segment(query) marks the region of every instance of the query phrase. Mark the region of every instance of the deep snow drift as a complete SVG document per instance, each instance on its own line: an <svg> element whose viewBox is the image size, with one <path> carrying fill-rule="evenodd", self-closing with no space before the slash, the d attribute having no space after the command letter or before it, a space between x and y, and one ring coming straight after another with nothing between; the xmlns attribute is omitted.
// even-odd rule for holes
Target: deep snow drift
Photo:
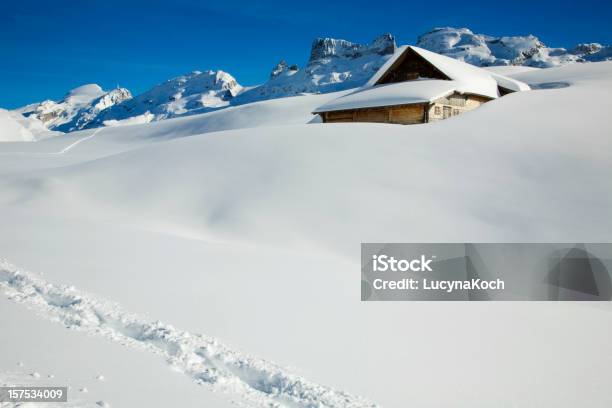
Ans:
<svg viewBox="0 0 612 408"><path fill-rule="evenodd" d="M34 141L57 134L56 132L49 132L40 121L33 117L26 118L17 112L0 109L0 142L21 141Z"/></svg>
<svg viewBox="0 0 612 408"><path fill-rule="evenodd" d="M200 339L216 338L226 348L296 376L337 395L359 395L378 406L472 406L573 407L585 404L607 408L612 402L608 389L612 351L609 304L529 303L360 303L359 298L359 242L398 242L611 241L611 143L607 113L611 109L612 63L604 62L547 69L503 71L533 86L537 90L508 95L467 113L433 124L407 126L375 124L309 124L311 109L338 95L299 96L239 106L199 115L139 125L88 130L31 143L0 144L0 222L7 233L0 235L1 256L21 270L35 271L18 288L41 287L23 302L43 298L42 309L30 305L46 318L73 317L74 305L65 306L65 286L73 286L87 313L92 299L108 299L121 305L102 309L101 318L120 310L122 316L144 315L137 323L163 321L162 333L188 333L194 342L157 354L188 356ZM134 390L118 370L105 374L106 382L95 390L96 398L114 406L133 406L156 361L124 347L110 348L106 341L92 346L76 332L60 332L53 337L87 345L78 360L71 351L71 377L82 378L121 354L144 359L142 365L130 367ZM196 391L176 379L175 406L219 406L227 398L252 404L251 389L266 389L273 381L234 373L231 357L220 366L248 387L233 389L229 397L192 384ZM60 370L62 361L48 361L22 326L54 331L23 311L20 325L11 319L0 320L0 332L11 332L0 361L18 364L17 356L29 356L31 366ZM160 336L142 336L107 317L108 329L130 344L134 337L153 340L156 349L169 345ZM1 293L15 295L15 270L5 265ZM293 406L280 389L268 389L280 406ZM197 354L184 361L187 367L210 367ZM303 406L333 406L321 395ZM7 302L11 317L22 310ZM348 398L334 406L349 406L356 400ZM161 400L173 391L160 387ZM60 287L59 296L41 296ZM52 347L62 350L59 339Z"/></svg>

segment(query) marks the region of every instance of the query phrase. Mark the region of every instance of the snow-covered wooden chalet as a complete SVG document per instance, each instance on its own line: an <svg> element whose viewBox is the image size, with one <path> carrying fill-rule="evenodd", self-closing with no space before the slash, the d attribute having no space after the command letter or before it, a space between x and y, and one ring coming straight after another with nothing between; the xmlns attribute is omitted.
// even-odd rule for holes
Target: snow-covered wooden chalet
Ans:
<svg viewBox="0 0 612 408"><path fill-rule="evenodd" d="M451 58L415 46L401 46L393 55L364 86L353 92L331 101L317 108L313 113L321 116L323 122L375 122L409 124L432 122L448 118L476 108L483 104L506 94L530 89L527 84Z"/></svg>

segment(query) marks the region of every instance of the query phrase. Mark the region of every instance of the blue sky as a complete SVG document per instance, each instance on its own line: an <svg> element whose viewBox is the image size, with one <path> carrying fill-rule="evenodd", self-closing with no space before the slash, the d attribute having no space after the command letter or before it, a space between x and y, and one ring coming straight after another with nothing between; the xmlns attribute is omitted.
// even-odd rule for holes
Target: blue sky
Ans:
<svg viewBox="0 0 612 408"><path fill-rule="evenodd" d="M223 0L213 2L190 0L156 1L107 0L103 1L16 1L6 0L0 12L0 107L12 108L43 99L58 99L68 90L85 83L97 83L107 90L119 85L139 93L164 80L197 69L222 69L234 75L241 84L250 85L265 81L273 65L281 58L302 65L307 61L312 40L320 35L366 43L381 33L392 32L400 43L414 43L418 35L436 26L468 27L476 32L494 35L516 35L532 33L550 46L571 46L579 42L612 43L611 17L612 5L609 1L538 1L488 2L435 0L424 2L395 1L383 2L361 1L245 1Z"/></svg>

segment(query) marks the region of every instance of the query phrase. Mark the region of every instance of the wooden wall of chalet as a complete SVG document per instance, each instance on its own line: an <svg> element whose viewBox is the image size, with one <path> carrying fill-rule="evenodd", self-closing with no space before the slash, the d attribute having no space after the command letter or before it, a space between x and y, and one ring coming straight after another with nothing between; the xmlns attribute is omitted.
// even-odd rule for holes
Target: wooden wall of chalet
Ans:
<svg viewBox="0 0 612 408"><path fill-rule="evenodd" d="M490 98L476 95L464 95L456 93L439 99L428 105L422 104L400 105L385 107L367 108L351 110L324 112L320 114L324 123L347 122L366 122L383 123L406 124L413 124L439 121L462 113L474 109L491 100Z"/></svg>
<svg viewBox="0 0 612 408"><path fill-rule="evenodd" d="M321 114L324 123L347 122L365 122L384 123L409 124L424 123L425 119L425 105L418 104L416 105L405 105L388 107L370 108L330 112L325 112Z"/></svg>
<svg viewBox="0 0 612 408"><path fill-rule="evenodd" d="M490 98L476 95L463 95L456 93L446 97L438 99L430 105L427 114L428 122L433 122L449 118L449 117L456 116L464 112L474 109L491 100Z"/></svg>
<svg viewBox="0 0 612 408"><path fill-rule="evenodd" d="M411 124L424 123L426 119L425 115L425 111L426 105L406 105L402 106L396 106L388 108L389 114L389 123L404 124Z"/></svg>

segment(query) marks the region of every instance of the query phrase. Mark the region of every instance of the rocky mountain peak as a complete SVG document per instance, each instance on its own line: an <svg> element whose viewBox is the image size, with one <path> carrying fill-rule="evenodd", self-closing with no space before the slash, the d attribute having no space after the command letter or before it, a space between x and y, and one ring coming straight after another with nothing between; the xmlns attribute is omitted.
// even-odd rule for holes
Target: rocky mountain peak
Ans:
<svg viewBox="0 0 612 408"><path fill-rule="evenodd" d="M570 52L574 54L589 55L594 54L601 51L601 50L605 47L598 43L582 43L584 44L579 44L570 50Z"/></svg>
<svg viewBox="0 0 612 408"><path fill-rule="evenodd" d="M132 98L132 94L128 89L118 87L106 93L93 102L92 103L93 108L99 111Z"/></svg>
<svg viewBox="0 0 612 408"><path fill-rule="evenodd" d="M294 73L299 70L299 68L296 64L289 66L284 59L281 59L277 65L273 68L271 73L270 75L270 79L273 79L278 77L285 73Z"/></svg>
<svg viewBox="0 0 612 408"><path fill-rule="evenodd" d="M126 88L118 88L108 92L104 91L98 84L86 84L70 90L62 99L58 101L46 100L42 102L33 104L17 110L25 116L37 119L41 122L49 129L63 131L71 131L81 129L100 112L109 107L122 102L127 99L131 98L131 94Z"/></svg>
<svg viewBox="0 0 612 408"><path fill-rule="evenodd" d="M477 34L466 28L438 27L418 37L417 46L479 66L510 65L522 65L538 67L550 67L578 61L579 58L563 48L552 48L548 47L534 35L496 37L482 34Z"/></svg>
<svg viewBox="0 0 612 408"><path fill-rule="evenodd" d="M360 44L341 39L327 38L318 38L313 41L310 56L309 63L317 62L324 59L336 57L342 58L353 59L366 55L376 54L381 55L392 54L396 48L395 40L392 34L386 33L376 38L369 44Z"/></svg>
<svg viewBox="0 0 612 408"><path fill-rule="evenodd" d="M270 75L270 78L276 78L288 69L288 65L284 59L281 59L278 64L274 67Z"/></svg>

